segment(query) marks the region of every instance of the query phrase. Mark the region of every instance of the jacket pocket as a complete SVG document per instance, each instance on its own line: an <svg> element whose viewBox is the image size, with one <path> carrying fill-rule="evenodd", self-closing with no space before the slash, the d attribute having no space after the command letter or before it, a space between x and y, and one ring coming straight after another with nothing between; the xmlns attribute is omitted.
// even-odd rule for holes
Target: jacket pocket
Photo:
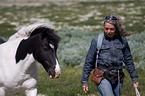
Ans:
<svg viewBox="0 0 145 96"><path fill-rule="evenodd" d="M123 46L122 45L118 45L117 48L118 49L122 50L123 48Z"/></svg>
<svg viewBox="0 0 145 96"><path fill-rule="evenodd" d="M123 46L122 45L118 45L117 48L117 53L121 54L119 55L123 54Z"/></svg>
<svg viewBox="0 0 145 96"><path fill-rule="evenodd" d="M103 45L100 51L99 58L100 56L100 59L104 60L102 61L110 59L111 51L110 53L111 49L110 51L110 46Z"/></svg>
<svg viewBox="0 0 145 96"><path fill-rule="evenodd" d="M103 44L101 50L104 51L102 50L107 51L110 49L110 46L104 45Z"/></svg>
<svg viewBox="0 0 145 96"><path fill-rule="evenodd" d="M117 54L119 62L120 61L124 60L123 59L123 46L122 45L118 45L117 48L116 54Z"/></svg>

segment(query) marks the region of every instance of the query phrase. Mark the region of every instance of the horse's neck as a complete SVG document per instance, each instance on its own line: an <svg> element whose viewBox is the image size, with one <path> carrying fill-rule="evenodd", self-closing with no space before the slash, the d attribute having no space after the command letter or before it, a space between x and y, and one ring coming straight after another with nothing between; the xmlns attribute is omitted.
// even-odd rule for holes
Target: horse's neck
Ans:
<svg viewBox="0 0 145 96"><path fill-rule="evenodd" d="M36 47L40 46L39 37L40 36L35 36L33 37L31 39L31 37L25 40L22 40L19 45L17 49L16 56L16 62L17 64L20 60L24 60L24 57L25 59L28 54L33 54Z"/></svg>
<svg viewBox="0 0 145 96"><path fill-rule="evenodd" d="M1 78L0 82L5 82L7 83L3 85L10 86L14 85L14 86L19 84L28 79L33 78L38 79L38 78L37 74L38 76L37 66L35 62L34 61L34 60L31 55L28 55L25 60L18 62L20 63L15 64L13 63L9 63L9 65L7 66L3 66L3 68L2 68L3 70L0 70L0 78Z"/></svg>
<svg viewBox="0 0 145 96"><path fill-rule="evenodd" d="M29 67L35 66L33 65L32 65L35 61L32 54L27 54L27 56L23 59L25 60L20 60L17 64L16 61L15 57L17 49L19 45L19 42L24 38L18 38L18 39L6 42L6 43L0 46L0 56L2 56L0 62L0 73L4 73L2 74L6 77L14 78L16 75L17 74L21 74L28 73L29 69L28 71Z"/></svg>
<svg viewBox="0 0 145 96"><path fill-rule="evenodd" d="M19 69L24 70L22 71L26 71L29 67L33 66L33 65L35 62L36 61L33 56L32 52L30 53L27 51L30 49L29 46L30 44L28 40L28 43L26 38L23 43L23 40L21 40L21 41L17 47L17 49L15 53L15 60L17 60L19 58L19 61L18 62L16 61L16 64L21 66L20 67ZM17 57L18 55L19 57Z"/></svg>
<svg viewBox="0 0 145 96"><path fill-rule="evenodd" d="M19 70L21 74L30 74L31 72L36 71L37 67L36 69L36 63L35 59L34 59L32 54L27 54L27 55L24 60L21 60L16 64L19 65ZM34 71L34 69L35 69L35 70Z"/></svg>

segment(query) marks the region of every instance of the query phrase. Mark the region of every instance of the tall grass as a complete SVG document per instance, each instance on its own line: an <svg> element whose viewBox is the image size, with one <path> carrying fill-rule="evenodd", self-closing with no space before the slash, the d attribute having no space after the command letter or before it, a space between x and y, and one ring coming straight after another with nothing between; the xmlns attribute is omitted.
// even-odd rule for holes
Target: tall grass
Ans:
<svg viewBox="0 0 145 96"><path fill-rule="evenodd" d="M92 82L91 82L89 78L89 89L88 93L84 93L82 88L82 84L81 84L80 80L82 76L82 68L71 68L63 69L59 78L55 79L50 79L47 74L45 70L41 67L40 67L38 71L38 84L37 86L38 90L38 94L41 94L45 96L101 96L97 89L96 85ZM122 88L122 92L121 96L135 96L135 90L132 83L129 75L127 71L125 70L124 69L125 76L124 83ZM140 93L141 96L145 96L145 81L144 83L145 78L144 74L139 74L141 73L145 73L145 71L143 70L137 69L137 72L140 78L139 79L139 85L138 89ZM24 96L26 95L18 94L14 96ZM39 66L41 66L40 64Z"/></svg>
<svg viewBox="0 0 145 96"><path fill-rule="evenodd" d="M38 87L38 93L45 94L47 96L101 96L96 87L96 85L89 80L89 90L87 94L83 92L82 86L80 80L82 76L82 68L70 68L62 70L62 75L61 73L60 78L56 79L50 79L47 75L47 74L44 69L39 69ZM122 96L135 96L135 90L132 83L129 75L127 71L126 70L124 71L126 76L124 80L124 84L122 90ZM141 96L145 96L145 85L144 78L145 80L144 74L139 74L140 80L139 78L140 83L139 84L139 88L138 88L141 95ZM145 71L138 69L137 68L137 73L140 73L145 72Z"/></svg>

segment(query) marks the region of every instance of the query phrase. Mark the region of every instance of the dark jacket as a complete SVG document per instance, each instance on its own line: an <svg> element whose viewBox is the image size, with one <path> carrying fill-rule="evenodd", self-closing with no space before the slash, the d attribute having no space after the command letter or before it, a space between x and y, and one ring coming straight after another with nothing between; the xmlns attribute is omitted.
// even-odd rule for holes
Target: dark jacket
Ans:
<svg viewBox="0 0 145 96"><path fill-rule="evenodd" d="M115 68L123 66L123 62L124 63L130 75L133 82L137 82L138 80L138 75L136 73L135 67L133 61L130 49L127 41L125 37L114 36L114 37L115 38L111 39L106 36L104 36L101 49L99 55L97 63L97 67L105 71L107 70L111 71L113 67ZM96 60L97 48L97 42L98 36L96 36L92 41L87 55L86 58L83 71L83 75L81 79L82 84L84 85L88 85L88 79L91 72L95 67Z"/></svg>

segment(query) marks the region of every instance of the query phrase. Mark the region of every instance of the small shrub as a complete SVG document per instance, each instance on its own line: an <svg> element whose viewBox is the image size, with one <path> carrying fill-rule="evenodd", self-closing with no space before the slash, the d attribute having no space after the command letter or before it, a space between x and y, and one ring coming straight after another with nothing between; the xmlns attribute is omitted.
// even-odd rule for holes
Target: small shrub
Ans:
<svg viewBox="0 0 145 96"><path fill-rule="evenodd" d="M100 31L96 32L92 32L86 31L75 29L63 29L58 32L58 36L59 34L61 38L61 41L59 45L58 53L58 57L61 64L61 67L62 65L64 69L66 66L70 66L74 67L75 66L79 66L83 65L87 51L88 51L91 41L99 32L100 34Z"/></svg>
<svg viewBox="0 0 145 96"><path fill-rule="evenodd" d="M133 57L134 60L137 68L139 68L144 69L145 67L144 63L145 61L145 49L144 51L145 43L145 33L144 35L145 31L141 31L143 32L136 33L132 35L128 38L132 53Z"/></svg>

